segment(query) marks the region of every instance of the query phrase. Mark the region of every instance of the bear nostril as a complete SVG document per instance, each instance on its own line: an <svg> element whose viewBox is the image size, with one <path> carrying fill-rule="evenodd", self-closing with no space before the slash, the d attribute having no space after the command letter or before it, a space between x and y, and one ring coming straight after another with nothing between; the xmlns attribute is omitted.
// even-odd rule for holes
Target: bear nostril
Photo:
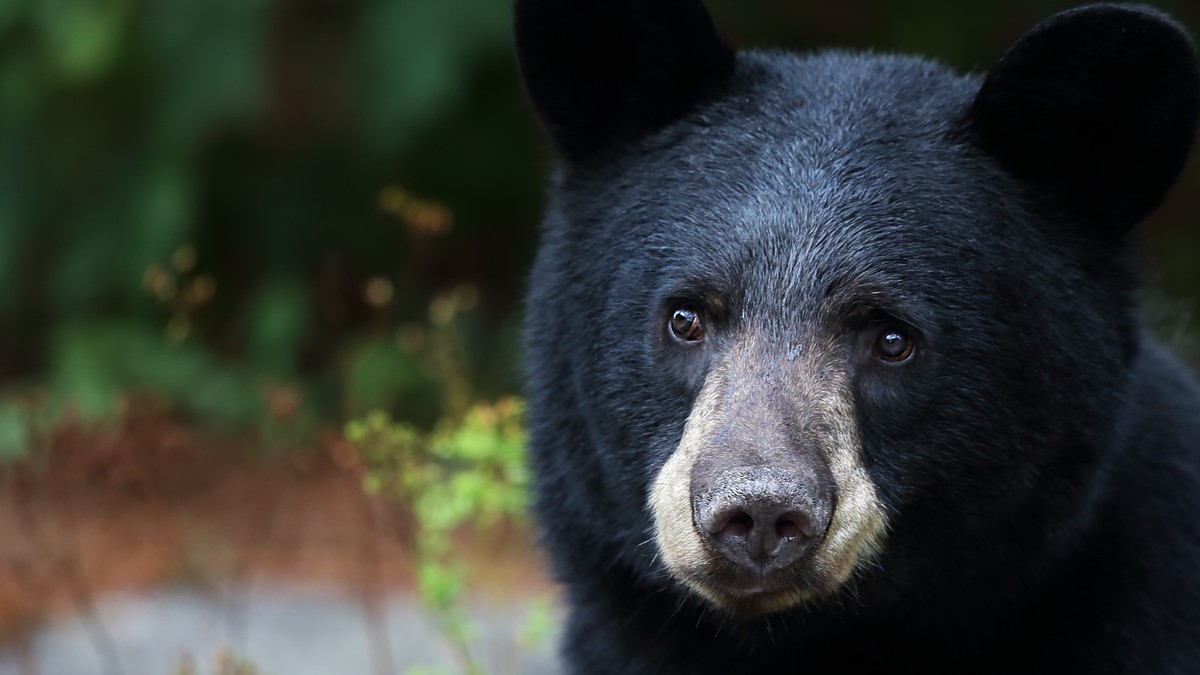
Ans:
<svg viewBox="0 0 1200 675"><path fill-rule="evenodd" d="M751 515L738 509L729 516L724 527L717 531L722 534L729 534L737 536L743 536L749 533L754 527L754 520Z"/></svg>
<svg viewBox="0 0 1200 675"><path fill-rule="evenodd" d="M704 527L705 534L714 537L738 537L745 538L753 529L755 524L754 519L749 513L740 509L733 509L707 521Z"/></svg>
<svg viewBox="0 0 1200 675"><path fill-rule="evenodd" d="M776 536L780 539L796 539L804 537L812 537L812 528L807 522L808 519L799 517L791 514L785 514L776 521L775 528Z"/></svg>

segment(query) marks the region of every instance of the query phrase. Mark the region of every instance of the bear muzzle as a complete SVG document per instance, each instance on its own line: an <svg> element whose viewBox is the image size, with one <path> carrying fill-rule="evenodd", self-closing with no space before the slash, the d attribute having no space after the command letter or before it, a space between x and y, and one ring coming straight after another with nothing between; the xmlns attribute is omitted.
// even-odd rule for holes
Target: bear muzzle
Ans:
<svg viewBox="0 0 1200 675"><path fill-rule="evenodd" d="M750 617L776 612L836 593L882 545L888 523L873 482L863 465L854 402L845 373L816 360L789 362L787 372L766 372L753 364L786 362L781 358L757 357L752 349L738 349L724 358L709 371L692 407L677 446L653 478L647 501L661 562L676 581L730 615Z"/></svg>

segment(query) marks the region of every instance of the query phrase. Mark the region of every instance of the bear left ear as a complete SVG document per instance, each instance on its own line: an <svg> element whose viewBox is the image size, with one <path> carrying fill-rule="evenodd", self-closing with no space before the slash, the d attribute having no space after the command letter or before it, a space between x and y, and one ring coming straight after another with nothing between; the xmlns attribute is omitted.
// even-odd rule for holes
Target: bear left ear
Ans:
<svg viewBox="0 0 1200 675"><path fill-rule="evenodd" d="M1200 77L1192 44L1183 29L1170 18L1150 8L1124 5L1095 5L1063 12L1041 23L1014 44L987 77L970 110L969 119L984 148L999 159L1013 174L1049 191L1074 212L1116 237L1125 233L1158 206L1179 175L1190 149L1200 108Z"/></svg>

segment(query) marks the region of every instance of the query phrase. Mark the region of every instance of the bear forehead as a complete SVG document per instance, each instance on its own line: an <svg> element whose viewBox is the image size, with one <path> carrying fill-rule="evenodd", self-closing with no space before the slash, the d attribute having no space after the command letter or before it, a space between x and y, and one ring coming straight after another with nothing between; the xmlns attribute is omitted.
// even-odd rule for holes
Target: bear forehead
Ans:
<svg viewBox="0 0 1200 675"><path fill-rule="evenodd" d="M833 50L808 55L750 51L739 53L736 74L730 81L730 100L753 103L752 110L738 105L734 112L738 117L754 117L754 107L775 130L797 124L812 127L818 131L864 134L938 132L939 125L961 115L978 90L982 80L976 76L959 74L930 59L909 55L881 55ZM846 138L840 133L834 133L837 141ZM899 129L896 123L903 123L907 128Z"/></svg>
<svg viewBox="0 0 1200 675"><path fill-rule="evenodd" d="M739 54L738 72L713 99L680 120L628 147L628 163L642 178L684 171L698 182L761 180L778 177L784 185L804 177L799 170L877 164L943 156L980 83L979 78L959 76L934 62L917 57L868 55L830 52L806 56L749 52Z"/></svg>
<svg viewBox="0 0 1200 675"><path fill-rule="evenodd" d="M738 75L719 96L682 119L636 142L601 168L572 168L560 184L575 219L619 224L614 242L645 240L678 224L690 228L689 240L711 226L720 232L720 244L777 244L780 236L793 242L827 240L833 231L844 228L863 247L872 239L892 237L891 229L909 230L945 222L952 234L994 203L978 199L978 192L1008 179L960 135L959 123L978 85L978 78L957 76L933 62L913 57L857 55L835 52L801 56L751 53L739 55Z"/></svg>

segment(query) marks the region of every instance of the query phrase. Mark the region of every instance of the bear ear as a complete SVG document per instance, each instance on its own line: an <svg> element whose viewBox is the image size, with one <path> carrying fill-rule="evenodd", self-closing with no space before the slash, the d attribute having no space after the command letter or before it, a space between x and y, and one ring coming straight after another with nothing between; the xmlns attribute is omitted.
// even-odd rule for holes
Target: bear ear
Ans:
<svg viewBox="0 0 1200 675"><path fill-rule="evenodd" d="M530 98L559 148L569 159L580 160L612 143L636 138L679 117L727 78L733 67L733 54L720 40L700 0L515 0L514 21L517 55Z"/></svg>
<svg viewBox="0 0 1200 675"><path fill-rule="evenodd" d="M1158 206L1179 175L1190 149L1200 107L1200 76L1193 47L1185 31L1170 18L1150 8L1124 5L1093 5L1058 14L1036 26L1011 47L987 77L971 107L969 118L984 147L1017 176L1049 191L1077 215L1103 228L1108 235L1121 236Z"/></svg>

